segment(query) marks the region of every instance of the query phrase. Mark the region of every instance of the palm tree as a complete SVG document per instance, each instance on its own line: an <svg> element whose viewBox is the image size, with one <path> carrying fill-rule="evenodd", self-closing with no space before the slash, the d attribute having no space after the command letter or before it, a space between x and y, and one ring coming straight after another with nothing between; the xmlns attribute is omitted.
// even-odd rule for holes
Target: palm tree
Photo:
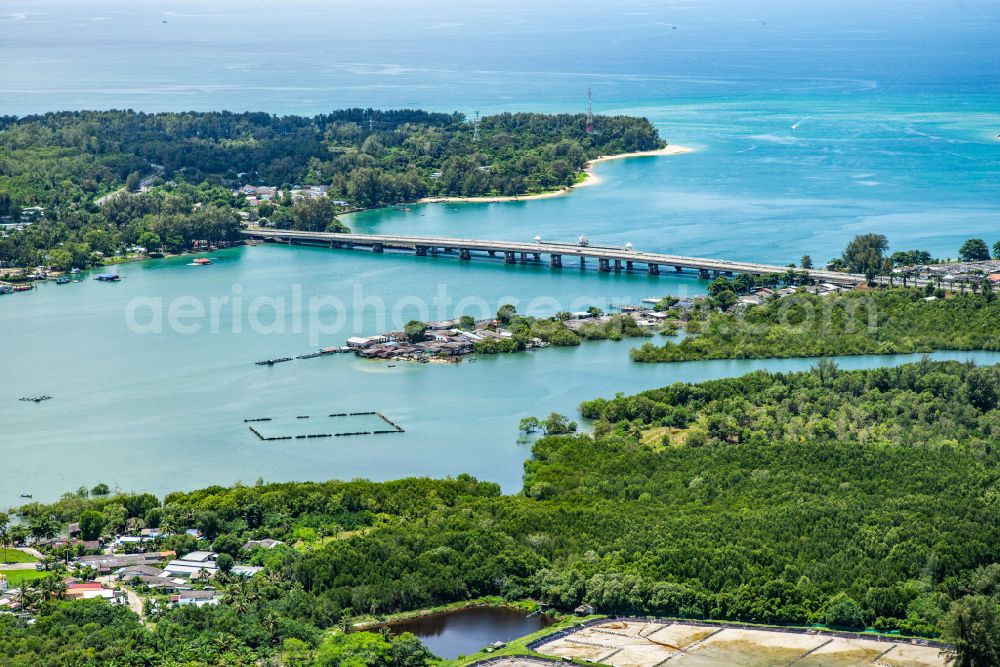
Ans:
<svg viewBox="0 0 1000 667"><path fill-rule="evenodd" d="M2 544L3 552L3 562L7 562L7 549L10 543L10 537L7 529L10 522L9 516L5 513L0 512L0 544Z"/></svg>
<svg viewBox="0 0 1000 667"><path fill-rule="evenodd" d="M18 598L18 602L23 610L28 611L33 611L37 609L42 600L41 592L34 587L30 582L24 582L19 589Z"/></svg>

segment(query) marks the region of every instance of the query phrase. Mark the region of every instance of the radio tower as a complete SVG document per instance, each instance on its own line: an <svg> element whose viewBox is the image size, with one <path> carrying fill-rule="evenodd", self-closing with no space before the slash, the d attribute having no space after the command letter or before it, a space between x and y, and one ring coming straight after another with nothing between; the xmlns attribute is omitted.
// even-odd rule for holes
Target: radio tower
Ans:
<svg viewBox="0 0 1000 667"><path fill-rule="evenodd" d="M585 125L586 134L590 135L593 134L593 124L592 101L592 93L590 88L588 88L587 99L588 97L588 107L586 119L586 127Z"/></svg>

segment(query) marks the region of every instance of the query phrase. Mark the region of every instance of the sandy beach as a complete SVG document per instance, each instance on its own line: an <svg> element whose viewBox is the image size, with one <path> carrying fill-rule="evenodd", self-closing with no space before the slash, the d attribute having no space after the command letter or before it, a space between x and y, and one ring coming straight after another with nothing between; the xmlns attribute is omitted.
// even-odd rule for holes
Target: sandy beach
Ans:
<svg viewBox="0 0 1000 667"><path fill-rule="evenodd" d="M586 178L573 186L543 193L506 196L445 197L428 197L420 199L416 203L420 204L429 203L494 203L537 200L563 196L577 188L596 185L602 182L601 178L592 171L595 165L607 161L640 157L650 157L675 155L692 152L691 148L673 145L669 145L661 149L604 156L590 160L584 170Z"/></svg>

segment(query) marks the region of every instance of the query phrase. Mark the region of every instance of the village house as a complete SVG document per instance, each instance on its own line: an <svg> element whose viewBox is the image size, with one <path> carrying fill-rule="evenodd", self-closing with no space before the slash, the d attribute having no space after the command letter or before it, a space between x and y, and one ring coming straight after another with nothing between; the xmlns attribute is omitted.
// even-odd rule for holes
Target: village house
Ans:
<svg viewBox="0 0 1000 667"><path fill-rule="evenodd" d="M123 605L127 604L127 596L125 592L120 590L107 588L103 584L96 582L80 582L67 584L66 595L67 599L71 600L92 599L103 599L112 604Z"/></svg>
<svg viewBox="0 0 1000 667"><path fill-rule="evenodd" d="M78 568L91 567L101 574L109 574L113 571L123 567L142 565L154 565L175 556L175 552L171 551L112 555L102 554L77 558L74 563Z"/></svg>
<svg viewBox="0 0 1000 667"><path fill-rule="evenodd" d="M263 548L272 549L279 545L285 544L284 542L268 538L257 540L250 540L245 543L242 548L247 551L251 551L257 548Z"/></svg>
<svg viewBox="0 0 1000 667"><path fill-rule="evenodd" d="M206 551L192 551L182 558L172 560L165 566L163 571L168 576L195 578L215 576L218 570L216 563L217 553Z"/></svg>
<svg viewBox="0 0 1000 667"><path fill-rule="evenodd" d="M170 601L173 605L178 606L194 605L199 607L209 605L216 605L221 603L217 592L213 590L189 590L170 595Z"/></svg>

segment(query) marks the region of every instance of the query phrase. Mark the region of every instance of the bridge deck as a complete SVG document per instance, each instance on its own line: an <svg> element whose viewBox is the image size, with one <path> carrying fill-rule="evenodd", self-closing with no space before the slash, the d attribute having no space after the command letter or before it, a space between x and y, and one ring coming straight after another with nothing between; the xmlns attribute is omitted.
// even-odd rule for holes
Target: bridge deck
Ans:
<svg viewBox="0 0 1000 667"><path fill-rule="evenodd" d="M526 242L454 238L297 231L264 229L247 229L242 234L255 238L283 241L348 244L367 246L378 245L389 248L414 249L447 248L457 250L543 254L551 256L588 258L600 260L616 260L649 265L668 266L722 273L782 274L788 271L788 267L766 264L643 252L625 248L589 246L543 242ZM864 282L864 276L823 270L806 270L815 280L852 285Z"/></svg>

